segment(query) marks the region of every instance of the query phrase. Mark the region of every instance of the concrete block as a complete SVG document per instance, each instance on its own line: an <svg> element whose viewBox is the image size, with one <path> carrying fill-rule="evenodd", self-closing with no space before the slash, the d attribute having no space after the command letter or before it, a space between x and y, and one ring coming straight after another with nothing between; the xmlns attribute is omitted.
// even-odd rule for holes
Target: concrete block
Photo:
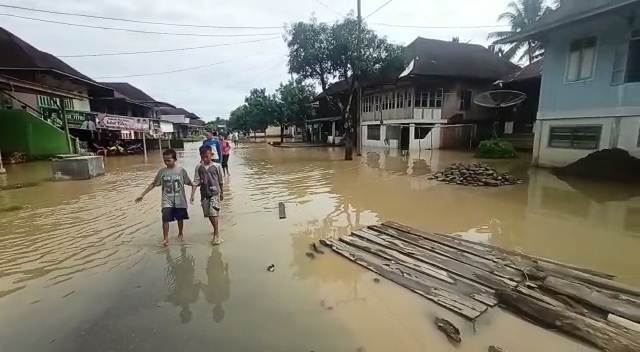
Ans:
<svg viewBox="0 0 640 352"><path fill-rule="evenodd" d="M99 176L104 174L104 161L102 156L80 156L68 158L52 160L52 170L54 179L59 180L84 180Z"/></svg>

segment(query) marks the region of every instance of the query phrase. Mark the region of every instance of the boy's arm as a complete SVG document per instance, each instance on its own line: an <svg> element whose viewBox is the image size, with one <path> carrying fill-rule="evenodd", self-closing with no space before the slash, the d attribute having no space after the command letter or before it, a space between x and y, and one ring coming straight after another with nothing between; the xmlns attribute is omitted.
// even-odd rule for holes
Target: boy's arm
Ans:
<svg viewBox="0 0 640 352"><path fill-rule="evenodd" d="M199 166L196 166L196 168L194 174L193 182L191 190L190 201L192 204L194 201L195 193L200 184L200 180L199 176L198 171Z"/></svg>
<svg viewBox="0 0 640 352"><path fill-rule="evenodd" d="M137 203L141 202L146 194L147 194L154 188L161 185L162 174L162 170L159 170L154 179L147 187L139 197L135 199L136 204Z"/></svg>
<svg viewBox="0 0 640 352"><path fill-rule="evenodd" d="M224 200L224 196L223 189L224 191L223 182L223 173L222 168L219 163L218 165L217 163L216 168L218 174L219 190L220 200Z"/></svg>

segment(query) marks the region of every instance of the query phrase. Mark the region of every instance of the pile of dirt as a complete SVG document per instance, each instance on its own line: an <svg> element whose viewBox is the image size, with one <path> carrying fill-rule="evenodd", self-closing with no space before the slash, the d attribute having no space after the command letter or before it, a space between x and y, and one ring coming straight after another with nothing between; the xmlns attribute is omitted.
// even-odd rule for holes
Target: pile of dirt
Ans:
<svg viewBox="0 0 640 352"><path fill-rule="evenodd" d="M522 183L521 180L506 173L500 173L487 165L479 162L475 162L470 164L457 163L450 166L441 171L432 174L429 179L447 183L448 184L453 184L478 187L483 186L488 186L495 187Z"/></svg>
<svg viewBox="0 0 640 352"><path fill-rule="evenodd" d="M640 183L640 159L636 158L629 154L626 150L616 148L614 149L605 149L594 152L564 167L555 169L555 173L559 176L563 176L622 182L633 182Z"/></svg>

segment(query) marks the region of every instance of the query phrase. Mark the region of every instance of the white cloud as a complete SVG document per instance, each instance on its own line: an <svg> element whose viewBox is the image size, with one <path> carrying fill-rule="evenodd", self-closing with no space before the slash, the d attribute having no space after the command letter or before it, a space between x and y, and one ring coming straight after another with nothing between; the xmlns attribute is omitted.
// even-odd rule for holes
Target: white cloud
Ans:
<svg viewBox="0 0 640 352"><path fill-rule="evenodd" d="M81 72L92 77L117 76L169 71L230 60L231 62L199 69L169 74L117 79L112 81L126 81L142 89L156 99L173 103L208 119L226 115L241 102L252 87L265 87L269 90L275 89L280 82L288 79L286 64L286 48L282 38L271 41L178 52L136 55L64 59ZM76 13L150 21L223 26L280 26L293 21L306 20L314 13L320 21L332 22L338 19L338 15L322 6L318 0L248 0L224 1L196 0L111 0L106 2L97 0L2 0L3 4ZM387 27L375 23L439 27L498 25L495 18L506 9L507 0L465 0L457 1L435 0L425 1L395 0L366 20L372 28L396 43L407 44L418 36L447 40L459 35L461 41L487 45L486 35L497 28L440 28L428 29ZM260 37L236 37L224 38L153 35L72 27L0 16L3 27L40 49L56 55L152 50L198 46L254 40ZM30 12L0 7L0 12L44 19L98 26L127 28L149 31L220 34L282 33L282 29L226 29L182 28L118 22ZM343 14L355 9L356 0L319 0L336 12ZM387 0L363 0L362 10L365 17Z"/></svg>

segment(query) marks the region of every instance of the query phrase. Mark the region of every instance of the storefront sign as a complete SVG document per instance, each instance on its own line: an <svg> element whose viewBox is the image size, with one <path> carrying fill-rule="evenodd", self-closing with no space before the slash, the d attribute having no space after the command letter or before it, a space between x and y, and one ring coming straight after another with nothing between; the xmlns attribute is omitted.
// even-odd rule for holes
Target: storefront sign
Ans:
<svg viewBox="0 0 640 352"><path fill-rule="evenodd" d="M97 122L98 128L103 128L111 130L130 131L145 132L149 132L149 119L143 118L129 117L114 115L104 114L100 113L102 114L98 114L98 120Z"/></svg>
<svg viewBox="0 0 640 352"><path fill-rule="evenodd" d="M90 112L69 111L65 111L69 128L80 128L83 123L88 120L92 118L94 114ZM63 128L64 126L62 115L58 109L43 107L41 109L42 118L47 121L59 128Z"/></svg>
<svg viewBox="0 0 640 352"><path fill-rule="evenodd" d="M162 133L172 133L174 132L174 128L173 123L170 122L160 121L160 129Z"/></svg>

